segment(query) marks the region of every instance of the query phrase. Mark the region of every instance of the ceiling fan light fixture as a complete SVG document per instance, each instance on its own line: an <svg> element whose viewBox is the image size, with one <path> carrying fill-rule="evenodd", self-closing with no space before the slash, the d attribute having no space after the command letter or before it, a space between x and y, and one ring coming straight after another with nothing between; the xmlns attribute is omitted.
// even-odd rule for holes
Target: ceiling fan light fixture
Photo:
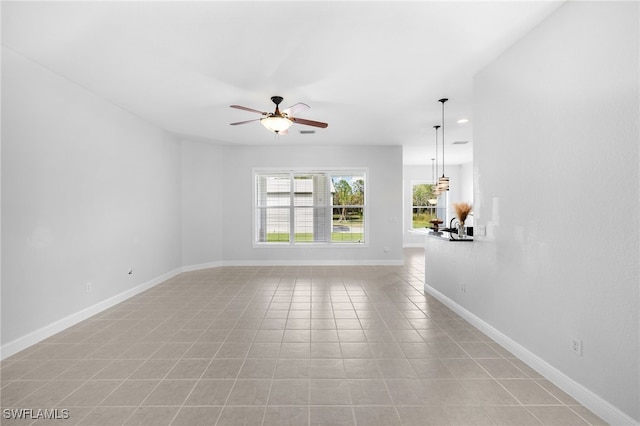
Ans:
<svg viewBox="0 0 640 426"><path fill-rule="evenodd" d="M292 121L285 117L271 116L260 119L261 124L266 128L271 131L277 133L282 132L288 130L293 123Z"/></svg>
<svg viewBox="0 0 640 426"><path fill-rule="evenodd" d="M321 128L326 128L329 124L322 122L300 118L293 115L310 107L306 104L302 103L298 103L280 112L279 106L283 99L281 96L272 96L271 99L276 107L274 113L269 113L254 109L238 105L230 105L231 108L238 109L259 114L263 116L262 118L230 123L230 125L241 125L259 120L266 129L277 134L287 134L289 128L295 123L303 125Z"/></svg>

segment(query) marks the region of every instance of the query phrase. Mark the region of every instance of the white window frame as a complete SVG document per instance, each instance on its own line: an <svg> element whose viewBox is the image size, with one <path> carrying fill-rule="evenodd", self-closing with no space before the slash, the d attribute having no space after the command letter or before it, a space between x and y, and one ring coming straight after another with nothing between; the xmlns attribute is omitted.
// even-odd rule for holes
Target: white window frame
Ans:
<svg viewBox="0 0 640 426"><path fill-rule="evenodd" d="M320 168L256 168L252 170L253 181L252 224L252 239L254 248L289 248L293 247L300 248L344 248L369 247L369 216L368 201L369 173L368 168L358 167L322 167ZM258 220L258 176L265 174L288 174L292 177L296 175L323 173L333 176L362 175L365 181L364 190L364 200L363 205L353 205L363 209L363 222L362 232L364 241L333 241L330 235L327 241L295 241L295 208L293 200L293 188L291 188L291 199L288 206L290 210L289 219L289 229L290 241L259 241L258 235L259 231ZM332 223L333 204L329 201L325 207Z"/></svg>

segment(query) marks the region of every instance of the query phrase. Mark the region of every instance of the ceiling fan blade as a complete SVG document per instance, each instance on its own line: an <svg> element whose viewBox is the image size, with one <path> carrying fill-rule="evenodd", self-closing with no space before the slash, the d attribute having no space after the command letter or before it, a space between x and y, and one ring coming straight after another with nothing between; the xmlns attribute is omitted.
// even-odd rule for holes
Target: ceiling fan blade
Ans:
<svg viewBox="0 0 640 426"><path fill-rule="evenodd" d="M306 104L302 103L297 103L281 111L291 117L292 116L294 116L303 111L310 109L310 106Z"/></svg>
<svg viewBox="0 0 640 426"><path fill-rule="evenodd" d="M230 105L230 107L237 109L253 112L263 115L267 115L269 113L264 112L254 109L238 105Z"/></svg>
<svg viewBox="0 0 640 426"><path fill-rule="evenodd" d="M293 117L290 117L291 120L296 123L306 125L323 128L326 128L329 124L321 122L311 120Z"/></svg>
<svg viewBox="0 0 640 426"><path fill-rule="evenodd" d="M237 125L244 124L252 122L262 120L260 119L252 119L254 120L250 120L238 122L230 123L230 125Z"/></svg>

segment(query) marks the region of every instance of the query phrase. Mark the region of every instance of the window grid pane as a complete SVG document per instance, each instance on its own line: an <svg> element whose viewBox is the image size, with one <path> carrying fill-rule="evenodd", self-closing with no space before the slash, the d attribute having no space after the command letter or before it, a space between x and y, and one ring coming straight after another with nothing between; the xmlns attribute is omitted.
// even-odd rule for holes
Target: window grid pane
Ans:
<svg viewBox="0 0 640 426"><path fill-rule="evenodd" d="M257 242L290 242L290 217L289 208L259 208L257 211Z"/></svg>
<svg viewBox="0 0 640 426"><path fill-rule="evenodd" d="M256 203L258 207L275 206L287 206L291 204L290 196L291 180L289 174L274 174L270 175L266 174L257 176L257 186Z"/></svg>
<svg viewBox="0 0 640 426"><path fill-rule="evenodd" d="M327 222L327 209L323 207L300 207L294 209L295 221L295 242L327 242L330 228Z"/></svg>
<svg viewBox="0 0 640 426"><path fill-rule="evenodd" d="M364 242L364 233L363 229L364 221L364 208L360 207L349 207L344 206L340 207L333 207L332 242Z"/></svg>

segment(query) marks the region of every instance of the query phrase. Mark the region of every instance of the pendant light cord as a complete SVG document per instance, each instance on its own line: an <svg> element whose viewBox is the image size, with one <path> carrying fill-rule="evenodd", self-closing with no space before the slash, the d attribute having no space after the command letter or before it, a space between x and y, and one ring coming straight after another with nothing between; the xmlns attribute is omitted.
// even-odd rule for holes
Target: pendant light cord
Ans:
<svg viewBox="0 0 640 426"><path fill-rule="evenodd" d="M431 179L433 183L435 181L435 177L434 164L435 158L433 158L431 159L432 163L432 179Z"/></svg>
<svg viewBox="0 0 640 426"><path fill-rule="evenodd" d="M442 164L443 168L443 173L442 177L445 177L444 153L445 137L444 113L444 105L447 100L448 102L448 98L443 98L438 101L442 103L442 132L443 138L442 136L443 146L442 152L443 158Z"/></svg>
<svg viewBox="0 0 640 426"><path fill-rule="evenodd" d="M437 178L438 170L438 130L440 126L438 125L434 125L436 126L433 126L435 130L435 142L436 147L435 156L435 162L436 176ZM435 178L434 179L434 185L437 185L437 182Z"/></svg>

